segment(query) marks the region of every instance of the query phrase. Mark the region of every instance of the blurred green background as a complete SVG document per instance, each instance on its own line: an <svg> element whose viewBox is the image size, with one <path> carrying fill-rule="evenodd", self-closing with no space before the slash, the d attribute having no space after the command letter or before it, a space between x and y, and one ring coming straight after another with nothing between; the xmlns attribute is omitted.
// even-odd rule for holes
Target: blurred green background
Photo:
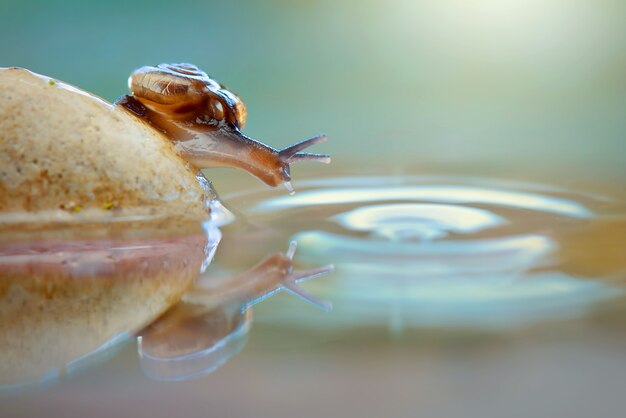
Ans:
<svg viewBox="0 0 626 418"><path fill-rule="evenodd" d="M20 66L69 82L112 101L126 92L126 78L135 67L163 62L191 61L242 96L250 111L246 133L279 147L321 131L329 133L332 142L315 150L333 153L335 171L391 171L395 174L435 171L518 178L560 183L603 184L622 191L626 173L626 3L618 0L573 1L567 0L494 0L311 1L218 2L200 1L5 1L0 2L0 66Z"/></svg>

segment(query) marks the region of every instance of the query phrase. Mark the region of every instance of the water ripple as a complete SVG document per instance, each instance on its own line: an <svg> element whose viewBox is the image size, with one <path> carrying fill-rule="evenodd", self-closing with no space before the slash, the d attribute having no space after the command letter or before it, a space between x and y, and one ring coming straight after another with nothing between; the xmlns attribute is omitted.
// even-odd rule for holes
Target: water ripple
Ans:
<svg viewBox="0 0 626 418"><path fill-rule="evenodd" d="M265 211L314 205L335 205L368 202L393 201L426 201L463 204L484 204L502 206L509 206L531 210L548 212L565 216L579 218L589 218L593 216L592 212L581 204L572 200L533 193L492 189L468 186L444 185L433 186L425 185L414 186L406 185L404 186L343 188L333 188L303 191L294 196L280 196L259 203L253 210L260 211Z"/></svg>
<svg viewBox="0 0 626 418"><path fill-rule="evenodd" d="M359 207L331 218L344 227L356 231L368 231L375 235L391 240L427 240L444 237L450 232L459 233L471 233L490 228L506 223L505 219L488 211L480 209L436 204L388 204Z"/></svg>
<svg viewBox="0 0 626 418"><path fill-rule="evenodd" d="M334 300L337 311L333 321L334 326L360 326L384 321L394 330L408 325L503 326L531 321L578 316L588 312L596 303L624 295L624 288L604 277L587 277L568 263L567 249L572 240L589 240L585 252L602 251L602 242L592 233L595 223L612 216L625 213L624 208L603 198L573 193L553 187L460 179L428 177L393 177L367 178L352 177L305 182L295 196L273 195L237 196L250 223L267 224L278 235L288 235L300 243L299 257L314 265L334 263L337 271L332 280L319 281L312 285L314 291ZM303 321L296 313L274 319L284 321ZM614 273L621 274L626 270L625 261Z"/></svg>

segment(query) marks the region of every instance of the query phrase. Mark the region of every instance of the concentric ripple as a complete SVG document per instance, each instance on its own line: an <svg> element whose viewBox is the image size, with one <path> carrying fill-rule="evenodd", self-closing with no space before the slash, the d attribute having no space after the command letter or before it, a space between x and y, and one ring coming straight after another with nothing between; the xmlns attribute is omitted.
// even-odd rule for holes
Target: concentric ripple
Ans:
<svg viewBox="0 0 626 418"><path fill-rule="evenodd" d="M602 198L573 193L558 188L472 179L424 177L351 177L305 182L294 197L275 194L240 195L231 199L232 206L243 207L249 225L267 224L273 235L298 240L299 256L312 264L334 263L338 273L330 280L320 280L312 286L314 291L334 300L337 309L332 325L369 325L383 321L396 331L410 325L505 326L522 322L577 316L589 311L595 303L624 295L624 288L617 284L626 272L626 262L603 263L604 236L596 231L612 222L614 230L626 232L625 207ZM626 249L626 233L622 240L618 232L611 245ZM581 269L580 261L586 257L588 261Z"/></svg>

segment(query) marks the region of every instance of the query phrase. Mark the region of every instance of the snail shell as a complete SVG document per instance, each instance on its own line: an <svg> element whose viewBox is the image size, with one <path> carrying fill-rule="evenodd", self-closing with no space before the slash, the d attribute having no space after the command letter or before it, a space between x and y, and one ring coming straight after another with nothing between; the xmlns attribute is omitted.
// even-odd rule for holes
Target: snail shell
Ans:
<svg viewBox="0 0 626 418"><path fill-rule="evenodd" d="M181 118L190 113L197 113L200 108L208 117L216 122L223 121L239 129L243 129L245 125L247 112L244 104L241 99L221 86L204 72L191 64L161 64L156 67L143 67L135 71L129 79L129 87L135 97L148 108L166 113L175 118Z"/></svg>

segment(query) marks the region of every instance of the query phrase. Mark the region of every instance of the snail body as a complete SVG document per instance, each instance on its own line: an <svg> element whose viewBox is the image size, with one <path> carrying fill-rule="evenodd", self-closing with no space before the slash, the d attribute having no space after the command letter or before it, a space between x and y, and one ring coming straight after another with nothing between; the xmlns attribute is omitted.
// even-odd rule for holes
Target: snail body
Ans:
<svg viewBox="0 0 626 418"><path fill-rule="evenodd" d="M135 71L128 80L132 95L122 97L116 102L163 132L175 144L175 148L182 157L198 168L221 167L236 167L246 171L273 187L283 184L291 192L289 164L301 160L329 162L330 156L323 154L301 153L302 149L326 140L326 135L319 135L279 151L244 135L241 131L245 125L247 113L246 108L241 99L211 78L195 65L184 64L161 64L156 67L142 67Z"/></svg>
<svg viewBox="0 0 626 418"><path fill-rule="evenodd" d="M130 78L131 93L113 104L68 84L19 68L0 68L0 226L10 224L20 229L24 224L107 219L125 216L159 216L164 219L204 220L208 218L209 201L216 196L199 170L207 167L224 166L243 168L271 186L283 184L290 190L289 163L300 160L328 161L328 156L300 153L304 147L325 140L323 135L279 151L246 137L240 130L245 125L246 109L240 99L189 63L139 68Z"/></svg>

